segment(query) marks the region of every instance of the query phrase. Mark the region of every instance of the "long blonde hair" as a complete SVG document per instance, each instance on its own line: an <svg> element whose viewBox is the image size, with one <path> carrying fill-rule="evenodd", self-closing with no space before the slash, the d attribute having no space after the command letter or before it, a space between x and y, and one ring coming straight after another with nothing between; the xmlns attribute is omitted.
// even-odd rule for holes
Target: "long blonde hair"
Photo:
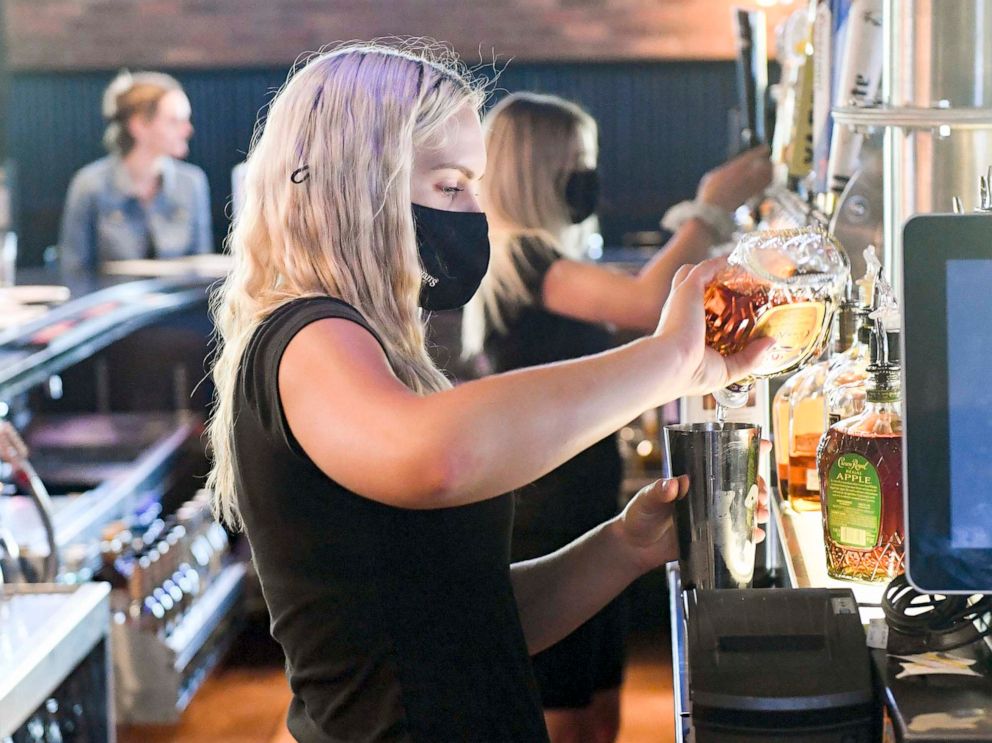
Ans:
<svg viewBox="0 0 992 743"><path fill-rule="evenodd" d="M237 379L244 349L260 323L281 305L301 297L333 295L358 309L383 341L390 366L402 382L420 395L451 386L426 353L424 324L418 304L421 274L412 218L410 181L415 147L434 142L446 120L468 104L478 111L483 101L482 91L447 50L416 41L394 46L375 43L352 44L314 55L293 73L271 102L264 124L257 125L246 164L243 203L226 242L235 262L232 271L212 301L220 348L212 371L217 394L208 434L214 464L207 483L213 492L215 509L231 527L241 527L235 487L233 433Z"/></svg>
<svg viewBox="0 0 992 743"><path fill-rule="evenodd" d="M577 155L581 150L596 157L597 127L594 119L578 105L555 96L530 93L515 93L505 98L490 111L484 122L488 163L486 176L482 184L482 196L490 226L491 258L488 272L478 292L464 310L462 326L462 349L465 356L479 353L490 331L506 332L508 322L518 307L530 301L524 273L530 268L522 246L528 242L553 254L577 259L583 255L589 236L598 226L594 216L575 226L571 221L564 195L566 180L577 167Z"/></svg>

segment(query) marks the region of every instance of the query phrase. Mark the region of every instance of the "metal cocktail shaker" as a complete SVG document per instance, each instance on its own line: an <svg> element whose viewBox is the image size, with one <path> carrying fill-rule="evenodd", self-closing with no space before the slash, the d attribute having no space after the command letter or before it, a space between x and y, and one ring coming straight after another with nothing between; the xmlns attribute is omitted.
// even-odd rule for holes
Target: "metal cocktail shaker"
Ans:
<svg viewBox="0 0 992 743"><path fill-rule="evenodd" d="M665 433L669 470L672 476L688 475L690 481L687 495L675 503L675 524L679 541L681 578L683 587L702 589L749 588L753 577L755 549L754 532L758 490L757 481L760 440L760 427L751 424L707 422L666 426Z"/></svg>

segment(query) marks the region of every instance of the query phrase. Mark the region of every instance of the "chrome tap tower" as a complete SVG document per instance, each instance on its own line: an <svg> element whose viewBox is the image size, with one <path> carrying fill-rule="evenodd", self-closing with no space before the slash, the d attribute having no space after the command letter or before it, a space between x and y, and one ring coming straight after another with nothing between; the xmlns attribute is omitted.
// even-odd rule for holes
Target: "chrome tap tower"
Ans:
<svg viewBox="0 0 992 743"><path fill-rule="evenodd" d="M836 123L864 129L884 129L884 265L888 278L896 286L901 273L902 228L907 220L915 214L951 212L953 197L960 197L966 211L977 207L978 182L992 163L992 0L884 0L885 40L882 105L874 108L839 108L834 111Z"/></svg>

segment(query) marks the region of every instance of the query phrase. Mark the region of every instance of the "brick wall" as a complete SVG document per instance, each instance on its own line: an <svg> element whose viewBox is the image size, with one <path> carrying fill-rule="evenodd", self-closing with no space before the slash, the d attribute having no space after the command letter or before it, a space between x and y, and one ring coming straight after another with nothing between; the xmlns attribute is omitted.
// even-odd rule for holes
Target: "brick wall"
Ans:
<svg viewBox="0 0 992 743"><path fill-rule="evenodd" d="M16 70L113 69L119 66L181 68L245 68L288 64L300 53L337 40L395 35L426 35L450 42L470 63L497 55L501 59L599 61L683 59L688 60L729 59L734 51L730 19L732 6L754 6L754 0L6 0L10 64ZM769 12L770 23L779 20L790 9L777 6Z"/></svg>

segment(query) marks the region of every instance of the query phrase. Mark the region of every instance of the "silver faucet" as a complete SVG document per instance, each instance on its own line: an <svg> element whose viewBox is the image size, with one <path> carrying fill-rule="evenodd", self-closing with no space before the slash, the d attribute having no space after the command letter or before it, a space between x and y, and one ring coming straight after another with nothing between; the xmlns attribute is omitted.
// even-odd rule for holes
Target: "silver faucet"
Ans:
<svg viewBox="0 0 992 743"><path fill-rule="evenodd" d="M60 570L60 562L52 516L52 502L46 487L27 458L28 448L13 425L8 421L0 421L0 460L10 465L13 478L31 497L35 505L46 536L49 552L45 558L43 572L41 578L41 582L54 582Z"/></svg>

